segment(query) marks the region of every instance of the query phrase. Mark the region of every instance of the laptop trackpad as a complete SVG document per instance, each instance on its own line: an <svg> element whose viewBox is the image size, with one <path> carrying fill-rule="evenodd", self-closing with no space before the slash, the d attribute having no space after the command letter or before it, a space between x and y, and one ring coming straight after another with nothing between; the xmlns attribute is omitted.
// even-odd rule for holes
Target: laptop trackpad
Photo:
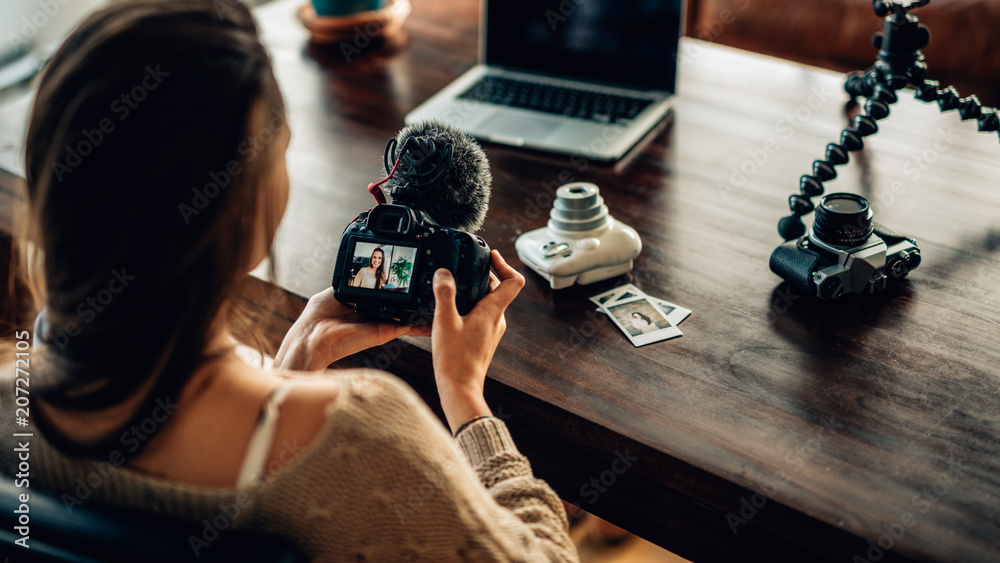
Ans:
<svg viewBox="0 0 1000 563"><path fill-rule="evenodd" d="M477 128L496 135L513 139L530 139L539 140L543 139L562 125L564 121L542 117L528 117L520 115L514 115L501 111L496 113Z"/></svg>

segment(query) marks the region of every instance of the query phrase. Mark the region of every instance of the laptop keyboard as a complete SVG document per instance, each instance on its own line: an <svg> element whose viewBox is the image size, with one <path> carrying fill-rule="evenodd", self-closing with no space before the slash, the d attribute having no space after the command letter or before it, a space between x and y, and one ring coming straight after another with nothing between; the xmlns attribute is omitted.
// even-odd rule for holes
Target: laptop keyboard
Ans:
<svg viewBox="0 0 1000 563"><path fill-rule="evenodd" d="M602 123L625 124L644 110L652 101L647 99L607 94L585 90L550 85L495 76L485 76L457 98L466 99L583 119Z"/></svg>

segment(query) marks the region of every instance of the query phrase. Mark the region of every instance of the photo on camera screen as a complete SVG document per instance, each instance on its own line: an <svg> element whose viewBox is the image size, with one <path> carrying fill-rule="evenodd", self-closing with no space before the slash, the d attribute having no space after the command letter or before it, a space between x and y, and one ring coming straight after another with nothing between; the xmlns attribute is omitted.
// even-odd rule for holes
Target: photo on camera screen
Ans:
<svg viewBox="0 0 1000 563"><path fill-rule="evenodd" d="M415 247L364 242L358 242L354 249L348 286L389 292L404 293L409 290L413 273L417 250Z"/></svg>

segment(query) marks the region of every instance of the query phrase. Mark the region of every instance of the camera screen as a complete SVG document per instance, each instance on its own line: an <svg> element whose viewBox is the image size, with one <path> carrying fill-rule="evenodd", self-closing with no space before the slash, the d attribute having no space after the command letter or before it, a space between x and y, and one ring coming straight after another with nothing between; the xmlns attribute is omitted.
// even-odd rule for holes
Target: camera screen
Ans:
<svg viewBox="0 0 1000 563"><path fill-rule="evenodd" d="M394 293L405 293L409 291L416 258L417 248L408 246L366 242L357 242L354 248L349 270L348 286Z"/></svg>

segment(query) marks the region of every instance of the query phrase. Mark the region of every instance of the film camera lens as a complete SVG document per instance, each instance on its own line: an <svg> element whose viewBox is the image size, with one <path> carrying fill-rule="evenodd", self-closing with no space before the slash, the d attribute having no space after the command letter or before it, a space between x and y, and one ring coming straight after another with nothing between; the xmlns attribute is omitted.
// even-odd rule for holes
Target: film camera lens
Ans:
<svg viewBox="0 0 1000 563"><path fill-rule="evenodd" d="M813 227L807 236L787 241L771 252L770 269L783 278L793 287L807 295L813 295L824 300L836 300L847 294L872 294L883 291L892 283L900 280L920 264L920 252L915 240L875 225L869 202L862 196L846 193L834 193L823 198L817 206Z"/></svg>
<svg viewBox="0 0 1000 563"><path fill-rule="evenodd" d="M864 197L855 194L845 193L834 193L824 197L816 210L814 229L816 236L822 241L833 246L849 248L857 246L867 241L873 231L873 215L868 202Z"/></svg>
<svg viewBox="0 0 1000 563"><path fill-rule="evenodd" d="M550 213L549 227L562 232L573 233L595 230L609 224L610 220L607 208L597 186L593 184L579 182L565 185L557 189L553 208Z"/></svg>

